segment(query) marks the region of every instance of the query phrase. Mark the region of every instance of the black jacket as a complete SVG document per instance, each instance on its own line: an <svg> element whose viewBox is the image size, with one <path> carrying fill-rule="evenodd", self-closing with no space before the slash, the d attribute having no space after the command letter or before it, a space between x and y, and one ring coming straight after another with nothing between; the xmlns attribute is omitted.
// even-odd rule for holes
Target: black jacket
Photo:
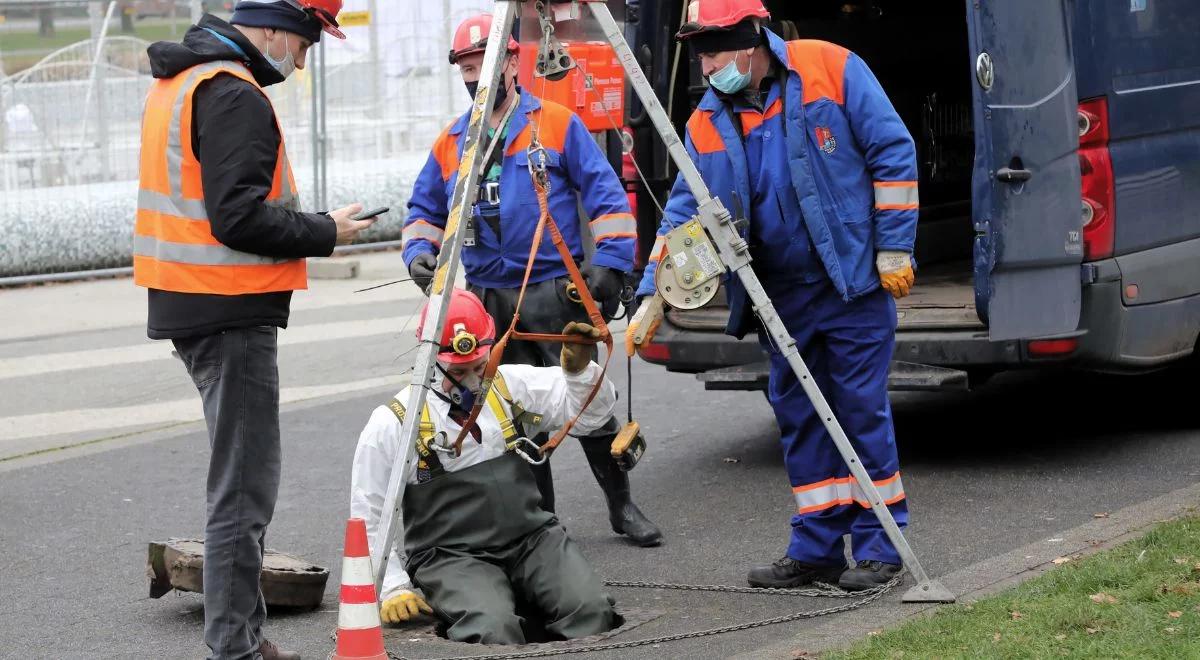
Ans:
<svg viewBox="0 0 1200 660"><path fill-rule="evenodd" d="M261 92L245 81L229 75L219 75L199 86L193 97L192 144L200 163L205 205L214 238L232 249L265 256L292 258L331 255L336 239L336 226L328 215L288 211L263 203L271 188L281 139L272 108ZM153 339L179 338L211 334L230 328L264 325L286 327L290 309L291 291L231 296L180 293L149 289L148 336ZM281 82L285 79L237 29L214 16L206 15L184 35L183 43L157 42L147 49L154 78L170 78L193 66L210 61L233 60L246 64L258 83L264 87ZM238 52L203 28L211 29L237 44L244 53Z"/></svg>

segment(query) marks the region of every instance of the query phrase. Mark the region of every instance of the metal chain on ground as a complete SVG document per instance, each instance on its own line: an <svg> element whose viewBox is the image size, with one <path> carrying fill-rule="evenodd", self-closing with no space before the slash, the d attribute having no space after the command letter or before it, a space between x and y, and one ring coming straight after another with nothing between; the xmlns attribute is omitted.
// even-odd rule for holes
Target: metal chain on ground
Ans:
<svg viewBox="0 0 1200 660"><path fill-rule="evenodd" d="M605 586L733 593L749 593L763 595L778 595L802 597L846 598L862 598L853 602L818 610L799 612L761 620L709 629L630 641L495 654L444 657L436 660L514 660L627 649L748 630L783 623L852 611L876 601L900 583L903 575L898 575L887 583L868 590L849 592L831 587L827 589L770 589L713 585L695 585L629 581L606 581ZM389 652L389 660L417 660Z"/></svg>
<svg viewBox="0 0 1200 660"><path fill-rule="evenodd" d="M893 586L892 582L897 582L898 578L891 582L871 589L858 591L847 591L825 583L814 583L819 587L803 589L745 587L722 585L698 585L663 583L639 581L605 581L606 586L625 588L640 588L689 591L708 591L713 592L824 598L852 598L869 596L886 591Z"/></svg>

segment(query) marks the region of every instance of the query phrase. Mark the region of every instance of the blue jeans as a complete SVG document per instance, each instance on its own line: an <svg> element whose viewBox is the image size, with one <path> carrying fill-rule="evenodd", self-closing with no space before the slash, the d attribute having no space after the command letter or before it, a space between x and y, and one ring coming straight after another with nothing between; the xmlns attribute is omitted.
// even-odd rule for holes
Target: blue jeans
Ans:
<svg viewBox="0 0 1200 660"><path fill-rule="evenodd" d="M280 478L279 386L277 364L277 327L235 328L211 335L172 340L201 396L211 449L207 480L203 583L205 612L205 640L212 660L258 660L267 607L259 586L267 527L273 516Z"/></svg>

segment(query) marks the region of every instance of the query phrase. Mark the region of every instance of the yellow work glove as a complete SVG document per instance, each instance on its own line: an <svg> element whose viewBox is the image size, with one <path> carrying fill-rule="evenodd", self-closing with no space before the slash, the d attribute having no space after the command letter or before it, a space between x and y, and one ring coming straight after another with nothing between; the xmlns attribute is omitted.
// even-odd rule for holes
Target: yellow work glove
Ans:
<svg viewBox="0 0 1200 660"><path fill-rule="evenodd" d="M882 287L898 299L909 295L915 277L909 253L900 251L881 251L877 253L876 264Z"/></svg>
<svg viewBox="0 0 1200 660"><path fill-rule="evenodd" d="M560 364L565 373L574 374L581 372L585 369L595 353L595 344L585 344L563 343L560 354ZM563 334L570 335L577 335L597 340L601 339L602 333L598 329L586 323L569 322L563 330Z"/></svg>
<svg viewBox="0 0 1200 660"><path fill-rule="evenodd" d="M645 298L629 321L625 336L625 347L628 356L632 357L641 344L635 344L635 337L643 324L647 324L645 334L642 343L649 343L662 322L662 302L660 297L656 295Z"/></svg>
<svg viewBox="0 0 1200 660"><path fill-rule="evenodd" d="M432 609L420 595L410 590L403 590L397 595L384 601L380 609L380 615L383 623L399 623L408 621L421 613L432 614Z"/></svg>

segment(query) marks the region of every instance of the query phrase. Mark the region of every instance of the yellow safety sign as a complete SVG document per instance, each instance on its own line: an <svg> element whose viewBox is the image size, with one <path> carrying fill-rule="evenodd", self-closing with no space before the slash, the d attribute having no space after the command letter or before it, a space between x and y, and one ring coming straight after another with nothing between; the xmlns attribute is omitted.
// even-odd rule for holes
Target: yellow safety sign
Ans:
<svg viewBox="0 0 1200 660"><path fill-rule="evenodd" d="M367 26L370 22L370 11L352 11L350 12L343 12L338 15L338 22L340 26L345 27Z"/></svg>

